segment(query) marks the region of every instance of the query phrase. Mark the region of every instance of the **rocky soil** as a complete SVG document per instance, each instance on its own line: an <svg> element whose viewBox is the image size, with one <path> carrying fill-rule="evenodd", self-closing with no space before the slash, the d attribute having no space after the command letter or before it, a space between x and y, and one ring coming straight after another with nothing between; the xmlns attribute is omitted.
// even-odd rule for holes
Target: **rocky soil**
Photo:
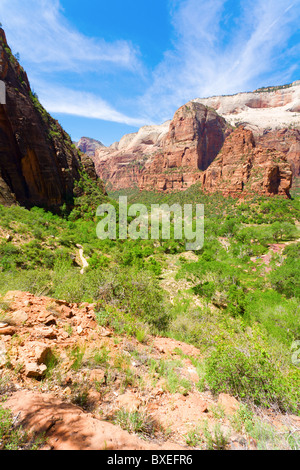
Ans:
<svg viewBox="0 0 300 470"><path fill-rule="evenodd" d="M234 449L258 449L261 445L238 424L237 418L240 405L236 398L225 394L213 397L210 392L199 387L199 370L195 365L201 363L200 351L196 348L170 338L147 336L140 342L135 338L117 334L114 330L103 326L98 322L94 304L73 304L44 297L36 297L30 293L14 291L7 293L1 304L0 343L0 389L3 407L12 410L16 422L26 429L46 437L43 449L68 450L144 450L175 449L179 450L215 448ZM281 448L289 448L285 437L299 430L300 418L292 415L282 415L274 411L257 409L256 414L262 424L281 437ZM143 424L139 430L132 427L133 423L125 419L129 417L142 417ZM170 377L159 372L163 365L170 373Z"/></svg>

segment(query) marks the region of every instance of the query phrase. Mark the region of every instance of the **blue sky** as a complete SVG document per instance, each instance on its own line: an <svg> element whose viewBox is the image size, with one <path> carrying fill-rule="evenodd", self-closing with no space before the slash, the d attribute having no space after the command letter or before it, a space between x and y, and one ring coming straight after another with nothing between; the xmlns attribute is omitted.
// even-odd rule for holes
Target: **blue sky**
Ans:
<svg viewBox="0 0 300 470"><path fill-rule="evenodd" d="M14 53L19 53L21 63L27 72L32 87L48 111L58 120L75 141L82 136L93 137L108 145L121 138L125 133L135 132L141 125L159 124L172 117L177 108L193 98L250 91L262 86L284 84L300 79L300 0L109 0L51 0L0 0L0 19L6 32L8 41Z"/></svg>

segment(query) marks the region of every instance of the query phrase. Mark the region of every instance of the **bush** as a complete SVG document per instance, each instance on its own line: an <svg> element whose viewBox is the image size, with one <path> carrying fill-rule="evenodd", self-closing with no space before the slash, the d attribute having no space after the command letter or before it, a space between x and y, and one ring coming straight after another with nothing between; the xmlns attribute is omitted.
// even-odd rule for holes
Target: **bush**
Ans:
<svg viewBox="0 0 300 470"><path fill-rule="evenodd" d="M272 362L272 358L261 348L252 351L249 355L233 346L223 346L214 351L207 360L206 380L211 391L216 394L223 392L232 394L240 399L249 400L256 405L261 405L267 407L274 405L278 406L280 410L285 411L300 412L299 403L300 394L299 389L295 394L295 383L299 388L300 380L300 374L294 377L293 381L283 375L282 371Z"/></svg>
<svg viewBox="0 0 300 470"><path fill-rule="evenodd" d="M91 279L89 286L95 282L98 284L98 292L94 292L95 299L100 301L100 305L112 305L125 312L129 313L144 322L146 322L160 331L165 330L168 324L168 316L164 304L164 296L154 275L149 272L139 271L133 268L121 269L120 267L106 272L101 271L91 273L95 279Z"/></svg>
<svg viewBox="0 0 300 470"><path fill-rule="evenodd" d="M299 259L287 258L280 267L279 267L274 271L271 272L270 277L271 283L273 288L279 292L285 295L289 298L295 297L299 299L300 297L300 266Z"/></svg>
<svg viewBox="0 0 300 470"><path fill-rule="evenodd" d="M247 294L245 301L246 306L244 318L251 324L258 322L265 330L269 336L278 340L280 343L285 344L290 348L291 343L299 338L300 338L300 309L299 302L295 299L288 299L272 289L265 290L267 291L256 290Z"/></svg>

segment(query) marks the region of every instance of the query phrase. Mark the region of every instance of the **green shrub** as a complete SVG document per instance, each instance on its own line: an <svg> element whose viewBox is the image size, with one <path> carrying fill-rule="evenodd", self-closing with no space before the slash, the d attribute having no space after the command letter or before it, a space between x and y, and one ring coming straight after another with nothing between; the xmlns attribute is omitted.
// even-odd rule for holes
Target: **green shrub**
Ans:
<svg viewBox="0 0 300 470"><path fill-rule="evenodd" d="M219 346L211 355L207 360L206 379L208 385L212 392L216 394L223 392L231 394L241 399L249 400L255 404L268 407L276 404L283 411L288 411L299 412L299 401L300 395L299 388L295 395L295 389L300 382L300 375L292 377L285 376L269 355L259 347L247 354L243 351L233 346Z"/></svg>
<svg viewBox="0 0 300 470"><path fill-rule="evenodd" d="M295 259L288 257L283 263L283 264L276 269L270 273L270 278L272 286L275 290L285 295L289 298L295 297L300 298L300 266L299 259Z"/></svg>

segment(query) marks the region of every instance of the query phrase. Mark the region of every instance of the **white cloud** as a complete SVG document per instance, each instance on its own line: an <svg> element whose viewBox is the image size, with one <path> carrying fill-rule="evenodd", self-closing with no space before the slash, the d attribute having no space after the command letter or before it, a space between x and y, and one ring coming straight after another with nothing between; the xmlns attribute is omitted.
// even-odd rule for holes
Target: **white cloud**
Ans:
<svg viewBox="0 0 300 470"><path fill-rule="evenodd" d="M38 95L41 102L48 112L53 113L60 113L115 122L138 127L145 125L147 123L144 119L133 118L119 112L103 99L91 93L73 90L60 86L50 86L45 83L40 83L38 87L39 91Z"/></svg>
<svg viewBox="0 0 300 470"><path fill-rule="evenodd" d="M299 28L300 0L241 0L234 2L227 0L169 0L171 21L173 28L173 48L165 52L163 60L147 75L149 85L142 97L137 97L134 86L135 80L140 80L137 89L141 89L146 68L140 61L139 51L128 41L107 42L102 38L91 38L78 31L66 19L59 0L0 0L0 17L14 52L18 51L29 73L29 78L48 111L113 121L138 126L154 122L159 123L171 118L177 108L193 98L250 90L258 86L287 82L295 70L299 45L287 47L287 43L293 33ZM131 72L127 95L122 100L123 112L118 111L105 98L101 80L104 76L106 89L112 75L125 83L124 72ZM65 71L75 84L76 77L92 72L93 86L99 80L99 92L104 96L69 89L66 85ZM45 83L47 72L51 72L51 83ZM133 113L138 116L147 116L148 119L130 117ZM113 90L118 94L120 107L121 90ZM234 11L229 8L234 3Z"/></svg>
<svg viewBox="0 0 300 470"><path fill-rule="evenodd" d="M174 31L174 50L166 52L163 60L153 72L153 82L140 101L140 106L155 120L164 120L171 117L170 113L189 100L198 97L203 97L220 94L228 94L252 89L261 77L269 76L269 80L289 79L293 67L285 61L290 51L285 50L288 39L299 29L300 0L245 0L240 2L240 10L237 18L232 18L233 12L228 9L228 2L224 0L207 1L207 0L173 0L172 20ZM233 19L230 32L227 36L222 22L227 15Z"/></svg>
<svg viewBox="0 0 300 470"><path fill-rule="evenodd" d="M79 32L65 19L59 0L0 0L0 17L7 35L10 45L26 59L27 63L38 65L40 70L85 72L107 64L132 70L136 70L138 66L137 51L130 42L121 40L110 43L101 38L90 38Z"/></svg>
<svg viewBox="0 0 300 470"><path fill-rule="evenodd" d="M92 38L84 35L68 22L63 13L60 0L0 0L0 17L7 36L8 42L14 53L19 52L21 57L21 62L29 73L29 79L47 111L51 113L60 113L122 123L138 127L145 124L144 120L130 117L123 113L118 111L100 96L87 92L72 89L65 85L70 79L76 84L76 77L92 73L92 77L85 80L85 89L91 79L94 83L99 79L99 93L101 93L101 82L98 73L108 76L125 71L135 74L142 74L143 70L138 57L138 51L130 42L121 40L109 43L102 38Z"/></svg>

